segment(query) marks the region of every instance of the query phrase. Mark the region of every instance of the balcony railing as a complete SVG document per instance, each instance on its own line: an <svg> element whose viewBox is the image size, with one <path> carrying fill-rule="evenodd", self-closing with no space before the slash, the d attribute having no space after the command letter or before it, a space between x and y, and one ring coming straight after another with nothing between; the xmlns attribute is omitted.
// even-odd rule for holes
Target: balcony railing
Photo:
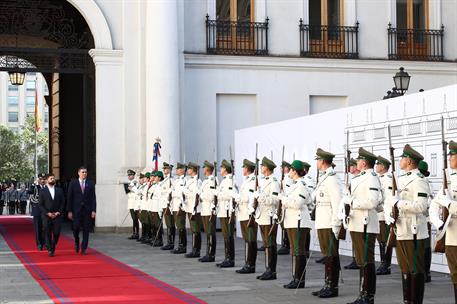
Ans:
<svg viewBox="0 0 457 304"><path fill-rule="evenodd" d="M206 34L207 52L210 54L246 55L268 55L268 25L269 19L267 18L265 22L242 22L232 21L210 20L208 14L206 17Z"/></svg>
<svg viewBox="0 0 457 304"><path fill-rule="evenodd" d="M355 26L336 26L314 25L303 24L302 18L300 21L299 27L300 33L300 55L303 57L338 58L348 58L353 59L358 58L358 33L359 23L357 22Z"/></svg>
<svg viewBox="0 0 457 304"><path fill-rule="evenodd" d="M444 61L443 50L443 40L444 26L439 30L400 29L393 28L389 22L388 29L388 51L389 49L388 58L394 60L409 60L432 61Z"/></svg>

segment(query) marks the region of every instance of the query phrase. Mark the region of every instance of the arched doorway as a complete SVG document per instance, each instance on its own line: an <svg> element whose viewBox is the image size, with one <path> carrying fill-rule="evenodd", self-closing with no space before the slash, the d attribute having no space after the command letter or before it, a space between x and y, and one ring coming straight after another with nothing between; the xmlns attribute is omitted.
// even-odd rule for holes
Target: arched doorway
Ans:
<svg viewBox="0 0 457 304"><path fill-rule="evenodd" d="M95 68L89 50L94 48L94 40L88 25L77 9L68 2L53 0L27 1L18 0L8 0L0 2L0 71L40 72L44 75L49 89L49 95L46 99L49 109L49 130L50 134L49 159L49 168L64 185L73 176L80 165L85 164L91 173L93 178L96 178L95 124Z"/></svg>

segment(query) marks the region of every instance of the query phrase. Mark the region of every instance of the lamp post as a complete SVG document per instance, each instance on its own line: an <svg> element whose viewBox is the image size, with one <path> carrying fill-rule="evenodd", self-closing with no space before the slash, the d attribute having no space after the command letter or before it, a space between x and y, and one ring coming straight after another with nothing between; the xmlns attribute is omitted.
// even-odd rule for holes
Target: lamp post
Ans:
<svg viewBox="0 0 457 304"><path fill-rule="evenodd" d="M387 91L387 95L383 97L383 100L386 99L394 98L399 96L403 96L407 90L408 90L411 76L406 72L405 72L403 67L400 67L399 72L397 72L393 78L395 86L393 87L391 91Z"/></svg>
<svg viewBox="0 0 457 304"><path fill-rule="evenodd" d="M399 72L397 72L393 78L395 86L396 91L400 92L400 96L404 95L407 90L408 90L411 76L406 72L405 72L403 67L400 67Z"/></svg>

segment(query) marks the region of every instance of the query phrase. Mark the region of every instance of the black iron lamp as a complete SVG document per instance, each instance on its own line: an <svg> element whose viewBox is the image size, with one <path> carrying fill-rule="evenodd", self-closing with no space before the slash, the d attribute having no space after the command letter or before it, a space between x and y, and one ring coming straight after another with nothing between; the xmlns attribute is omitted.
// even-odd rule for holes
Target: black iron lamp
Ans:
<svg viewBox="0 0 457 304"><path fill-rule="evenodd" d="M400 67L399 72L397 72L393 78L395 86L395 90L400 94L400 96L404 95L407 90L408 90L411 76L405 71L403 67Z"/></svg>

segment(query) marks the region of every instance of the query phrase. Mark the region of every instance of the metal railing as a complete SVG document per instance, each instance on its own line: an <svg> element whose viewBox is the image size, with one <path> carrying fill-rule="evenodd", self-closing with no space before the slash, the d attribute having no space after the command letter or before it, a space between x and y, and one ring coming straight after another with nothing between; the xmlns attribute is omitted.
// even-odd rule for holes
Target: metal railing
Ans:
<svg viewBox="0 0 457 304"><path fill-rule="evenodd" d="M268 25L269 19L267 18L265 22L248 22L232 21L210 20L208 14L206 17L206 37L207 53L212 54L245 55L268 55Z"/></svg>
<svg viewBox="0 0 457 304"><path fill-rule="evenodd" d="M444 25L440 27L442 28L438 30L404 29L393 28L389 22L388 29L388 58L394 60L409 60L432 61L444 61L443 48Z"/></svg>
<svg viewBox="0 0 457 304"><path fill-rule="evenodd" d="M300 33L300 56L305 57L336 58L346 58L353 59L358 58L358 35L359 23L357 22L355 26L338 26L314 25L304 24L302 19L300 19L299 29Z"/></svg>

